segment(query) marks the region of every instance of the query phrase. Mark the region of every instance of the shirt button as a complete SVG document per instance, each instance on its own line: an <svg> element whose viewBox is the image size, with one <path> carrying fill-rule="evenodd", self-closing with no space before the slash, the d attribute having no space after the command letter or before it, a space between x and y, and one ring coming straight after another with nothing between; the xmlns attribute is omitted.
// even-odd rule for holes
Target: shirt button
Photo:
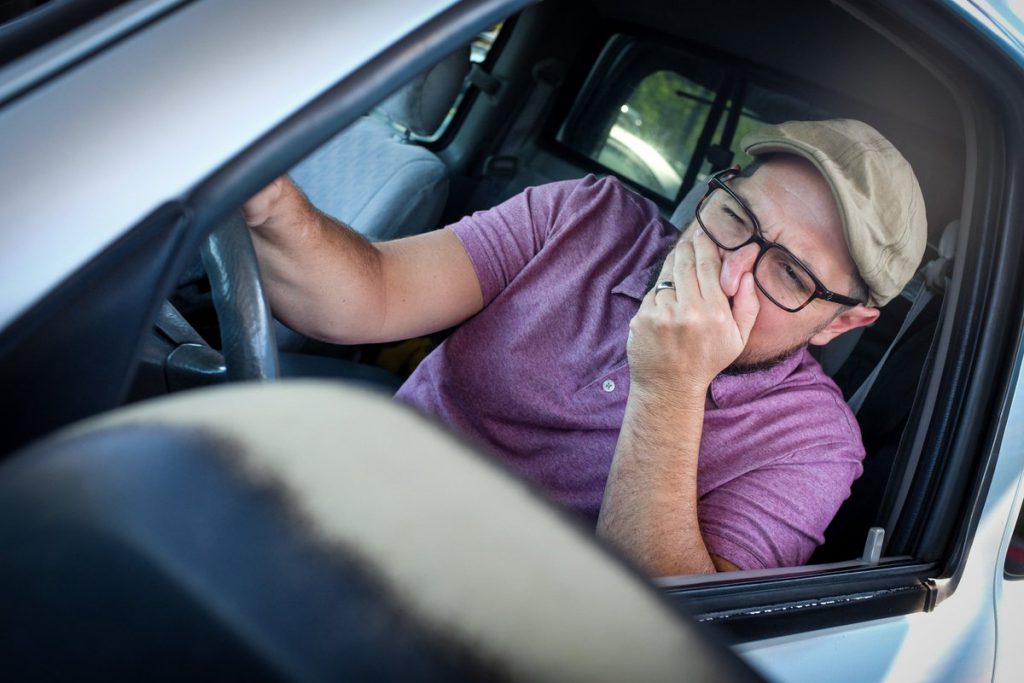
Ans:
<svg viewBox="0 0 1024 683"><path fill-rule="evenodd" d="M604 391L609 393L615 391L616 385L614 381L610 379L604 381L602 387Z"/></svg>

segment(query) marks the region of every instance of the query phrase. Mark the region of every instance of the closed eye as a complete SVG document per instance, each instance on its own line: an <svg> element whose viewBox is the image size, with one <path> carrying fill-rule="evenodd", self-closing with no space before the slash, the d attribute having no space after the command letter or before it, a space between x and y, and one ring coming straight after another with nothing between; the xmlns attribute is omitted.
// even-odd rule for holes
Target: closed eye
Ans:
<svg viewBox="0 0 1024 683"><path fill-rule="evenodd" d="M747 222L744 217L740 216L729 207L723 207L723 212L732 219L736 222L740 224L746 226Z"/></svg>
<svg viewBox="0 0 1024 683"><path fill-rule="evenodd" d="M787 277L791 280L793 285L797 287L802 291L809 292L810 288L804 280L801 273L790 264L783 264L784 270Z"/></svg>

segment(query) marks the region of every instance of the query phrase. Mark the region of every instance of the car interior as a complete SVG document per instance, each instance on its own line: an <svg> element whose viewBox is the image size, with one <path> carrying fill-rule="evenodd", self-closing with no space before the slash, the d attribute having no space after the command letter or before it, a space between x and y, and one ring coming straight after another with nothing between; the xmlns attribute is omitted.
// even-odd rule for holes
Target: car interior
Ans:
<svg viewBox="0 0 1024 683"><path fill-rule="evenodd" d="M951 571L959 541L969 531L990 432L981 393L1003 385L1000 367L1019 309L1010 289L994 291L984 283L1004 273L1021 247L979 187L1000 188L996 169L979 163L1005 140L991 100L1000 96L998 58L953 50L945 40L956 30L940 16L868 2L692 2L682 8L655 0L544 0L490 25L472 40L430 45L440 55L350 124L337 126L300 151L253 153L264 182L287 171L318 208L378 241L438 229L474 211L485 210L532 185L593 174L614 176L658 206L665 221L686 225L711 173L748 161L738 143L757 125L796 119L857 118L882 131L909 160L919 178L928 212L929 240L918 275L867 330L843 336L815 353L856 410L867 452L863 473L807 566L702 577L661 577L656 582L671 599L742 640L791 633L828 615L830 625L928 609L936 598L924 577ZM258 282L258 273L226 279L225 272L256 264L237 217L222 223L203 244L183 228L195 207L227 200L233 210L252 192L222 191L234 176L225 171L180 202L170 202L53 293L47 310L31 311L0 343L9 386L68 386L67 395L46 413L28 408L42 400L29 390L4 400L3 409L19 418L0 440L0 451L11 451L54 429L109 408L241 377L308 377L353 379L391 393L446 333L383 345L339 347L306 337L274 320L244 317L267 309L259 288L244 291L239 282ZM92 302L102 293L107 311L133 310L122 327L149 328L150 314L129 304L123 281L156 291L167 278L176 284L136 353L114 359L108 348L137 348L131 335L91 342ZM81 345L74 359L44 333L56 312ZM886 591L885 601L857 601L867 591ZM175 236L173 245L145 240L158 232ZM234 333L255 325L262 331L258 340ZM298 128L305 112L300 110L280 135ZM90 393L61 383L73 375ZM787 611L762 609L780 603L801 607ZM321 108L314 131L326 131ZM850 599L818 600L837 591Z"/></svg>
<svg viewBox="0 0 1024 683"><path fill-rule="evenodd" d="M878 128L906 155L920 179L928 210L929 242L919 275L867 331L850 333L815 353L849 400L887 356L857 411L866 446L865 470L812 560L814 564L860 560L872 527L892 531L900 510L894 468L939 317L953 249L940 253L940 241L954 244L964 176L964 133L956 102L949 90L920 64L839 7L830 4L737 2L701 12L699 22L683 13L667 13L657 2L595 2L543 2L504 22L427 70L289 171L317 207L376 240L437 228L478 210L486 210L531 185L594 174L612 174L655 203L678 228L687 224L712 172L750 161L738 146L743 135L760 124L802 119L858 118ZM392 387L384 374L362 368L350 372L345 358L406 374L441 337L379 349L339 349L304 338L277 323L283 364L293 366L292 352L332 358L303 362L301 374L359 375ZM915 300L921 309L899 333ZM362 131L369 127L383 132L373 139Z"/></svg>

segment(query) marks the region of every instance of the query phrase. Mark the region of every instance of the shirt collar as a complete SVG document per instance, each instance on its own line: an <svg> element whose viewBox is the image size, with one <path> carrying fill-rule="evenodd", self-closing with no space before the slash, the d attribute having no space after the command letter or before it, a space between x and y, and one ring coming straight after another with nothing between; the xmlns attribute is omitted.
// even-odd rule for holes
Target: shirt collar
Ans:
<svg viewBox="0 0 1024 683"><path fill-rule="evenodd" d="M709 395L717 407L724 408L749 402L781 384L788 377L801 365L808 351L803 347L775 365L764 370L740 374L719 374L712 382Z"/></svg>
<svg viewBox="0 0 1024 683"><path fill-rule="evenodd" d="M655 269L660 268L662 263L658 262L638 270L628 275L617 285L611 290L612 294L623 294L637 300L642 300L649 288L649 283Z"/></svg>

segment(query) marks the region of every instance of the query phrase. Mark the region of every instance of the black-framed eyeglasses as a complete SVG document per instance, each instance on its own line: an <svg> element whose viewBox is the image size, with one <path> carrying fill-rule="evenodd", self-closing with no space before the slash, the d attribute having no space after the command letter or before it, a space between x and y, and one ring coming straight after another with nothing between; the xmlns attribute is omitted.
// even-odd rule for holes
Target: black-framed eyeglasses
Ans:
<svg viewBox="0 0 1024 683"><path fill-rule="evenodd" d="M725 182L741 171L738 166L716 172L708 181L708 190L697 206L696 219L711 240L726 251L736 251L752 243L757 244L760 250L753 267L754 281L763 294L776 305L789 312L798 312L816 298L842 305L853 306L865 303L858 299L836 293L826 288L804 263L783 246L764 237L756 217Z"/></svg>

